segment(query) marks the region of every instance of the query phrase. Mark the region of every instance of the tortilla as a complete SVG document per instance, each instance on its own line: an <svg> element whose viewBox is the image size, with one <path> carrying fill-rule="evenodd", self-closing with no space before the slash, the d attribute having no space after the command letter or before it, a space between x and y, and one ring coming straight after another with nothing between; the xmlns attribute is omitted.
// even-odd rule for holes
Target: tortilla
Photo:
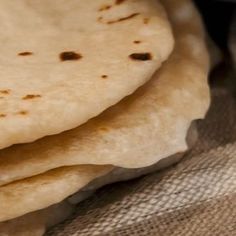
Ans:
<svg viewBox="0 0 236 236"><path fill-rule="evenodd" d="M139 177L145 174L165 168L178 162L182 157L184 153L179 153L165 158L151 166L135 169L115 168L111 166L85 166L63 167L49 171L40 175L25 179L0 187L0 221L12 219L33 211L39 210L61 201L73 194L68 200L71 203L77 203L83 200L92 194L97 189L107 184ZM187 142L189 147L193 146L197 139L197 134L195 126L192 124L187 136ZM45 229L41 227L48 221L44 216L42 219L38 219L36 225L36 229ZM23 223L27 224L27 218L23 218ZM20 226L22 225L22 221L20 217ZM10 226L6 226L8 230ZM32 223L35 225L34 220ZM32 217L33 220L36 217ZM1 223L0 225L0 231L1 229ZM37 214L35 215L39 218Z"/></svg>
<svg viewBox="0 0 236 236"><path fill-rule="evenodd" d="M1 0L0 5L0 42L1 46L0 68L0 149L18 143L32 142L44 136L56 134L76 127L97 115L126 96L132 93L140 86L150 79L154 72L169 55L173 47L172 33L164 10L157 0L122 1L108 0L90 0L84 1L72 0L68 1L58 0L56 5L54 0Z"/></svg>
<svg viewBox="0 0 236 236"><path fill-rule="evenodd" d="M209 106L210 97L207 79L209 67L209 61L204 39L204 30L199 15L189 0L174 1L168 0L163 2L167 9L174 30L176 45L173 53L169 59L155 75L152 80L133 94L118 104L112 107L98 117L75 129L61 134L44 138L32 144L19 145L0 151L0 184L5 184L15 180L38 174L62 166L84 164L95 164L100 165L109 164L126 168L139 168L154 164L163 158L187 150L186 139L186 133L192 121L198 119L203 118ZM186 11L184 19L181 11Z"/></svg>
<svg viewBox="0 0 236 236"><path fill-rule="evenodd" d="M90 183L68 198L68 201L73 204L77 204L92 195L96 190L105 185L117 182L130 180L153 172L160 171L164 169L174 165L180 161L184 156L184 152L180 153L177 153L171 156L162 159L156 163L150 166L144 167L142 168L128 169L117 167L113 169L108 173L90 182ZM190 150L193 147L198 139L198 135L197 128L195 122L193 122L190 127L187 134L186 141ZM159 176L162 176L161 172Z"/></svg>
<svg viewBox="0 0 236 236"><path fill-rule="evenodd" d="M48 208L31 213L25 215L12 220L0 223L0 236L40 236L44 234L47 228L51 227L61 222L67 218L71 215L73 211L73 208L68 202L64 201L60 203L49 207Z"/></svg>
<svg viewBox="0 0 236 236"><path fill-rule="evenodd" d="M58 203L63 200L68 196L74 193L83 187L96 178L105 174L112 170L113 167L109 166L99 166L85 165L83 166L63 167L49 171L49 172L29 178L25 179L0 187L0 222L15 218L23 215L27 213L35 211L50 206L50 205Z"/></svg>

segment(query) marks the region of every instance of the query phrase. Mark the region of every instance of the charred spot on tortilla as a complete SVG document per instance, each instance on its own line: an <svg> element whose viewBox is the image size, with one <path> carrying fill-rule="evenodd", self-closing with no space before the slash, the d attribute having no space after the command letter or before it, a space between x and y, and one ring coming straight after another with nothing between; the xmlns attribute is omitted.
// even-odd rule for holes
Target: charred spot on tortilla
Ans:
<svg viewBox="0 0 236 236"><path fill-rule="evenodd" d="M71 51L67 51L60 53L60 59L61 61L65 61L78 60L82 58L82 55L78 53Z"/></svg>
<svg viewBox="0 0 236 236"><path fill-rule="evenodd" d="M21 115L27 115L28 113L28 111L24 110L20 111L16 114Z"/></svg>
<svg viewBox="0 0 236 236"><path fill-rule="evenodd" d="M144 18L143 21L144 24L148 24L150 19L148 18Z"/></svg>
<svg viewBox="0 0 236 236"><path fill-rule="evenodd" d="M112 24L124 21L135 17L141 14L139 13L134 13L128 16L119 18L115 20L103 21L103 17L101 16L98 17L97 20L102 23L111 24Z"/></svg>
<svg viewBox="0 0 236 236"><path fill-rule="evenodd" d="M31 99L43 97L41 95L37 94L36 95L32 94L29 94L27 95L22 98L23 100L27 100Z"/></svg>
<svg viewBox="0 0 236 236"><path fill-rule="evenodd" d="M6 95L10 94L11 89L10 91L10 89L5 89L7 90L0 90L0 93Z"/></svg>
<svg viewBox="0 0 236 236"><path fill-rule="evenodd" d="M4 118L8 115L5 114L0 114L0 118Z"/></svg>
<svg viewBox="0 0 236 236"><path fill-rule="evenodd" d="M108 75L102 75L101 77L104 79L108 78Z"/></svg>
<svg viewBox="0 0 236 236"><path fill-rule="evenodd" d="M125 1L126 0L116 0L115 3L117 5L119 5Z"/></svg>
<svg viewBox="0 0 236 236"><path fill-rule="evenodd" d="M100 6L99 11L104 11L108 10L113 6L109 5L106 5L101 7Z"/></svg>
<svg viewBox="0 0 236 236"><path fill-rule="evenodd" d="M139 13L134 13L125 17L122 17L116 20L112 20L105 22L108 24L112 24L124 21L135 17L141 14Z"/></svg>
<svg viewBox="0 0 236 236"><path fill-rule="evenodd" d="M128 56L130 57L130 58L134 60L138 60L143 61L152 60L152 56L151 53L134 53Z"/></svg>
<svg viewBox="0 0 236 236"><path fill-rule="evenodd" d="M138 44L142 43L141 42L140 40L136 40L134 41L133 42L133 43Z"/></svg>
<svg viewBox="0 0 236 236"><path fill-rule="evenodd" d="M28 56L33 55L33 53L29 51L26 51L18 53L18 56Z"/></svg>

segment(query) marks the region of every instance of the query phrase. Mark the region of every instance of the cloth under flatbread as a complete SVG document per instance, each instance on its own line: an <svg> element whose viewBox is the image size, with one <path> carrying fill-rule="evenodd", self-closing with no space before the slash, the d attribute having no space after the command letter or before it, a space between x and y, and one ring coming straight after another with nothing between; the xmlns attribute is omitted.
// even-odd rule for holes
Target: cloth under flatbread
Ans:
<svg viewBox="0 0 236 236"><path fill-rule="evenodd" d="M169 18L172 24L176 43L174 51L169 59L155 75L152 80L134 94L130 96L108 110L98 117L75 129L58 135L47 137L30 144L13 146L0 152L0 185L16 180L38 174L62 166L85 164L110 164L126 168L139 168L151 165L166 157L187 150L186 134L192 120L203 118L208 108L210 99L207 79L209 67L208 53L205 44L204 31L200 17L193 4L186 0L166 2L165 3Z"/></svg>
<svg viewBox="0 0 236 236"><path fill-rule="evenodd" d="M167 58L173 47L173 39L170 27L164 10L157 0L124 1L106 0L88 0L84 1L72 0L57 0L56 5L54 0L0 0L0 42L1 46L0 67L0 149L16 143L31 142L42 137L55 134L74 128L90 119L131 93L148 80Z"/></svg>

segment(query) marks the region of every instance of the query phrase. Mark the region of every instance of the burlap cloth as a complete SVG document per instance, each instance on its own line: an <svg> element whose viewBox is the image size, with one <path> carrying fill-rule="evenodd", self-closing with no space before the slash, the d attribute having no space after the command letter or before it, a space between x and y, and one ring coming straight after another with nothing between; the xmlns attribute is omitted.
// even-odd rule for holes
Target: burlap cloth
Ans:
<svg viewBox="0 0 236 236"><path fill-rule="evenodd" d="M132 235L169 236L218 236L231 236L236 235L236 102L232 95L224 89L216 89L212 92L213 102L206 120L197 122L199 133L199 140L193 149L186 154L184 160L177 165L161 172L151 174L136 180L111 185L100 190L92 197L79 205L75 215L68 221L52 229L47 235L59 236L69 236L117 235L128 236Z"/></svg>

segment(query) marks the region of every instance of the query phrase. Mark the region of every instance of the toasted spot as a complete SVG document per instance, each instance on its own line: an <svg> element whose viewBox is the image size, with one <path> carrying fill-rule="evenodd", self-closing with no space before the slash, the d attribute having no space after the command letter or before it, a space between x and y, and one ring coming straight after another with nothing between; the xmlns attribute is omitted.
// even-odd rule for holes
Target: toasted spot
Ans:
<svg viewBox="0 0 236 236"><path fill-rule="evenodd" d="M32 99L37 98L43 97L41 95L37 94L36 95L32 94L29 94L21 98L24 100Z"/></svg>
<svg viewBox="0 0 236 236"><path fill-rule="evenodd" d="M101 77L104 79L108 78L108 75L102 75Z"/></svg>
<svg viewBox="0 0 236 236"><path fill-rule="evenodd" d="M100 16L96 19L100 22L101 22L103 18L104 17Z"/></svg>
<svg viewBox="0 0 236 236"><path fill-rule="evenodd" d="M24 51L26 52L21 52L17 54L20 56L28 56L33 55L33 53L28 51Z"/></svg>
<svg viewBox="0 0 236 236"><path fill-rule="evenodd" d="M134 53L128 56L130 57L130 58L134 60L139 60L144 61L151 60L152 59L152 55L149 53Z"/></svg>
<svg viewBox="0 0 236 236"><path fill-rule="evenodd" d="M100 6L99 11L104 11L108 10L113 6L109 5L105 5L101 7Z"/></svg>
<svg viewBox="0 0 236 236"><path fill-rule="evenodd" d="M27 115L28 113L28 111L24 110L17 112L18 115Z"/></svg>
<svg viewBox="0 0 236 236"><path fill-rule="evenodd" d="M133 43L138 44L142 43L141 42L140 40L136 40L134 41L133 42Z"/></svg>
<svg viewBox="0 0 236 236"><path fill-rule="evenodd" d="M124 21L135 17L141 14L139 13L134 13L130 15L125 17L120 18L116 20L111 20L104 23L111 24L112 24Z"/></svg>
<svg viewBox="0 0 236 236"><path fill-rule="evenodd" d="M0 99L4 99L6 97L1 97L0 95Z"/></svg>
<svg viewBox="0 0 236 236"><path fill-rule="evenodd" d="M149 18L144 18L143 21L144 24L148 24L150 20Z"/></svg>
<svg viewBox="0 0 236 236"><path fill-rule="evenodd" d="M0 93L6 95L10 94L11 90L9 89L5 89L7 90L0 90Z"/></svg>
<svg viewBox="0 0 236 236"><path fill-rule="evenodd" d="M0 118L3 118L7 116L6 114L0 114Z"/></svg>
<svg viewBox="0 0 236 236"><path fill-rule="evenodd" d="M78 53L76 53L72 51L67 51L60 53L59 58L60 56L61 61L76 60L78 60L82 58L82 55Z"/></svg>
<svg viewBox="0 0 236 236"><path fill-rule="evenodd" d="M106 127L99 127L99 130L103 131L107 131L110 130Z"/></svg>
<svg viewBox="0 0 236 236"><path fill-rule="evenodd" d="M116 0L115 3L117 5L118 5L124 2L126 0Z"/></svg>

